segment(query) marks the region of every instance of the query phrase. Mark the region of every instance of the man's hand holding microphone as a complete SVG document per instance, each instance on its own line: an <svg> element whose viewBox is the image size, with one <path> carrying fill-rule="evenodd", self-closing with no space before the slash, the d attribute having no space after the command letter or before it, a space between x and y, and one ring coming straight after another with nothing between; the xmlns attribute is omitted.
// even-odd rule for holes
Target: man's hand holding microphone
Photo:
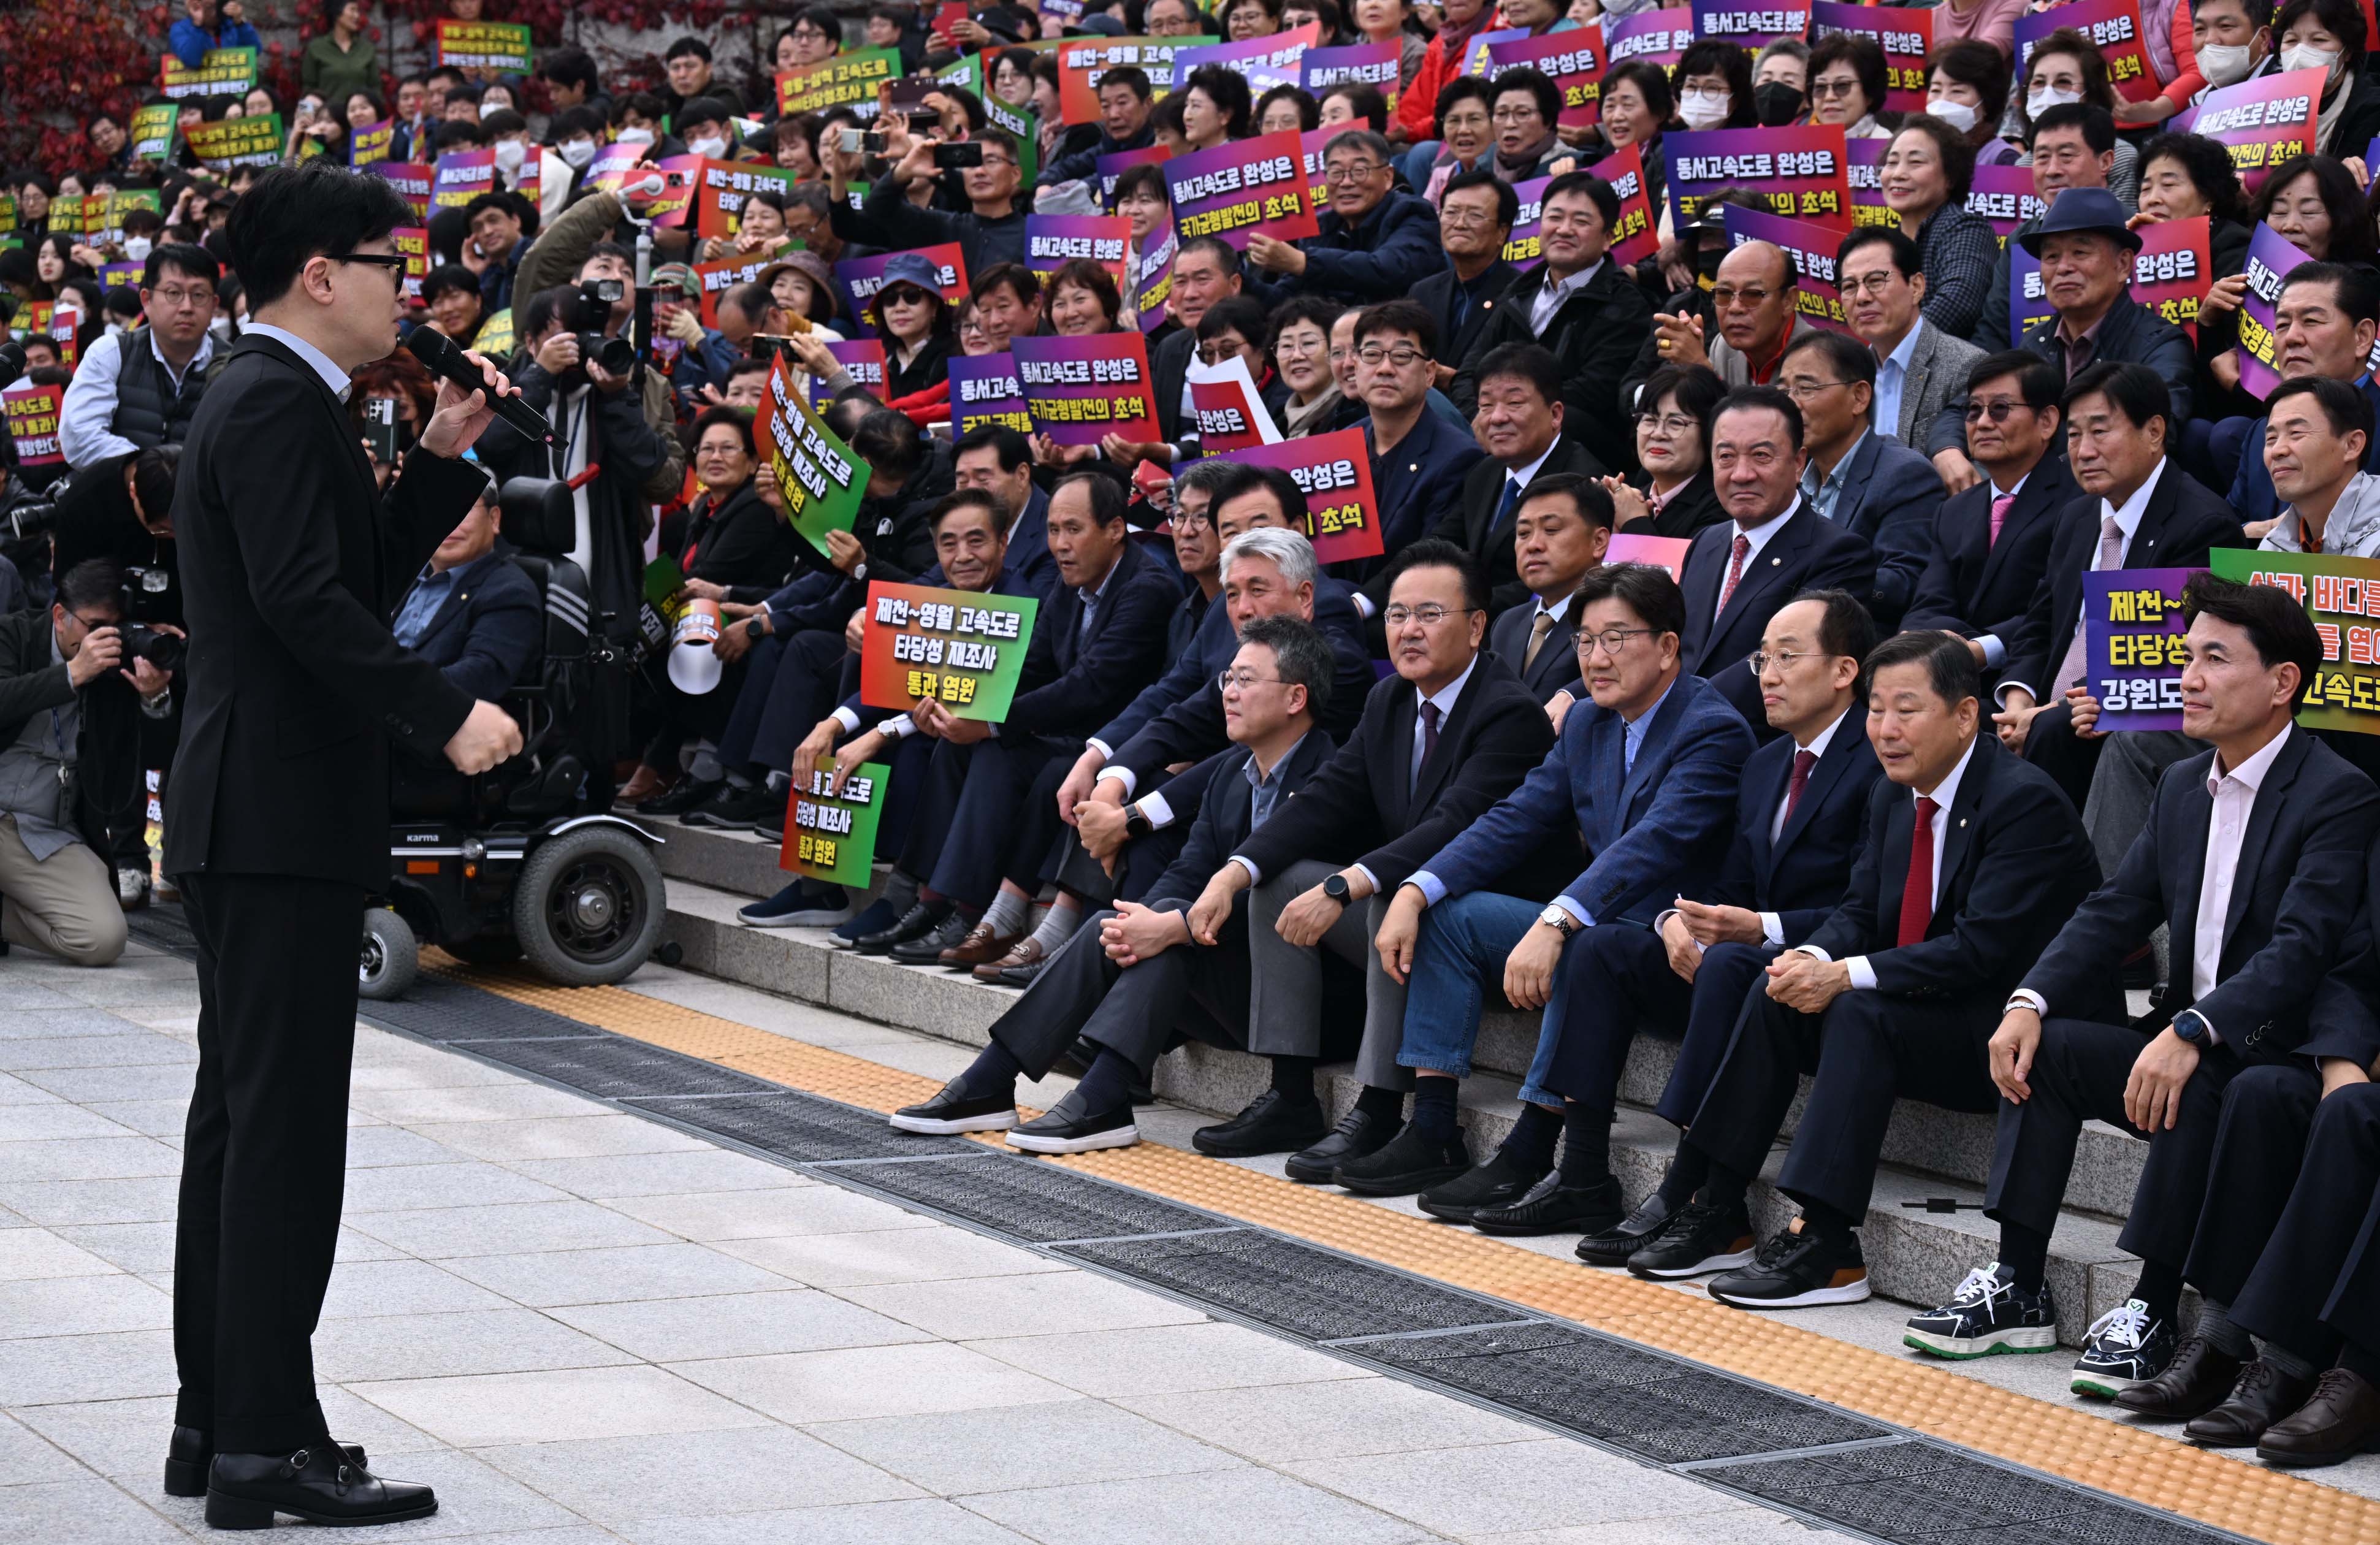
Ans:
<svg viewBox="0 0 2380 1545"><path fill-rule="evenodd" d="M493 397L517 395L517 390L485 357L474 351L464 351L464 358L483 375L484 387L467 391L452 379L442 378L435 408L420 435L417 447L443 457L455 457L468 451L496 415ZM517 723L498 704L483 700L475 701L466 720L445 745L444 755L456 769L469 775L485 772L521 751L524 740Z"/></svg>

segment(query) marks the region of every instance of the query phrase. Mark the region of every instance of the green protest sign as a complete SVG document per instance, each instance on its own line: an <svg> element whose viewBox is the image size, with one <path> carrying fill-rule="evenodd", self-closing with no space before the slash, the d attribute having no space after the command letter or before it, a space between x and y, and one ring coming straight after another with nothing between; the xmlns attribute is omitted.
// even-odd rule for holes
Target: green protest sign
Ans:
<svg viewBox="0 0 2380 1545"><path fill-rule="evenodd" d="M1007 716L1026 658L1039 602L1032 598L870 581L862 639L860 692L862 703L874 708L906 711L926 698L937 701L955 717L998 724Z"/></svg>
<svg viewBox="0 0 2380 1545"><path fill-rule="evenodd" d="M812 411L803 395L789 388L785 358L778 356L767 383L759 424L758 442L766 448L769 471L782 491L788 524L822 555L832 556L826 538L829 531L851 531L866 491L870 470Z"/></svg>
<svg viewBox="0 0 2380 1545"><path fill-rule="evenodd" d="M2220 549L2210 552L2208 567L2217 578L2284 588L2303 604L2323 643L2323 663L2314 670L2295 722L2309 729L2380 734L2380 560L2259 550Z"/></svg>
<svg viewBox="0 0 2380 1545"><path fill-rule="evenodd" d="M781 869L821 883L865 888L870 881L877 830L890 775L889 767L870 762L853 770L831 794L828 789L829 772L834 764L829 760L813 772L809 786L793 789L787 809L780 858Z"/></svg>
<svg viewBox="0 0 2380 1545"><path fill-rule="evenodd" d="M253 46L207 50L197 68L185 66L178 56L169 54L163 58L160 76L160 93L172 101L193 96L243 96L258 85L259 50Z"/></svg>
<svg viewBox="0 0 2380 1545"><path fill-rule="evenodd" d="M140 107L133 113L128 131L133 159L163 163L173 159L179 139L179 109L174 103L167 102Z"/></svg>

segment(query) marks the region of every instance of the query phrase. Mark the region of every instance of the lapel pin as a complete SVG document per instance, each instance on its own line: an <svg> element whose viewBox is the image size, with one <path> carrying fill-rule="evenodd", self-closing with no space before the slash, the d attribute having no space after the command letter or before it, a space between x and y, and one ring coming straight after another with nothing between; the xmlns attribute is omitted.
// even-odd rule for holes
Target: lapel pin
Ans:
<svg viewBox="0 0 2380 1545"><path fill-rule="evenodd" d="M1965 818L1961 818L1959 821L1959 826L1962 829L1969 823Z"/></svg>
<svg viewBox="0 0 2380 1545"><path fill-rule="evenodd" d="M1781 566L1781 557L1772 557L1772 566Z"/></svg>

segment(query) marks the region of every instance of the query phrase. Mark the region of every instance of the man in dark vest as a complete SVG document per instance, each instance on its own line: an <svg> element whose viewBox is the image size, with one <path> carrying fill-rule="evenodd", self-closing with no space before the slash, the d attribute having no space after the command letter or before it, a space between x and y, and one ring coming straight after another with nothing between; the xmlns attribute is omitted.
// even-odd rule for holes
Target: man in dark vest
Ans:
<svg viewBox="0 0 2380 1545"><path fill-rule="evenodd" d="M202 247L171 242L153 249L147 260L139 293L150 325L101 342L89 350L67 393L60 413L61 443L69 465L78 469L98 460L183 441L214 362L214 342L209 329L215 316L219 264Z"/></svg>

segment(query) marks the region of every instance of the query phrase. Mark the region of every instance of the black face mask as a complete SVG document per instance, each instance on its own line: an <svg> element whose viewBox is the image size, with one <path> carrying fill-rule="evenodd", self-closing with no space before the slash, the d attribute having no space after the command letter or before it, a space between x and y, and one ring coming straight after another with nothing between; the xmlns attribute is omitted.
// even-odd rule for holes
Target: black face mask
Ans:
<svg viewBox="0 0 2380 1545"><path fill-rule="evenodd" d="M1695 257L1695 267L1698 274L1706 283L1706 286L1716 279L1717 271L1728 249L1723 244L1698 248Z"/></svg>
<svg viewBox="0 0 2380 1545"><path fill-rule="evenodd" d="M1781 127L1793 121L1802 112L1805 99L1803 91L1785 82L1772 81L1756 88L1755 93L1755 111L1759 123L1766 127Z"/></svg>

